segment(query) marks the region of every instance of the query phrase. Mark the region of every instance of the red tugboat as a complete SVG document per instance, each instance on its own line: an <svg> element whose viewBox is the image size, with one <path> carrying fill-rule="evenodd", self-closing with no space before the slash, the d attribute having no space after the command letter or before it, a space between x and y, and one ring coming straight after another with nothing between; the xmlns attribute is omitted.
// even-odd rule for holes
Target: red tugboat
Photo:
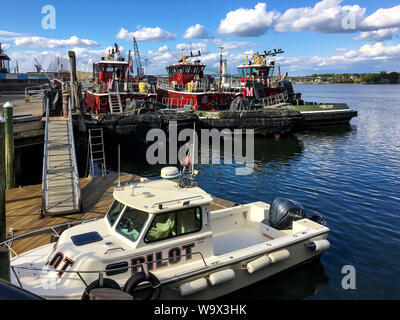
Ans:
<svg viewBox="0 0 400 320"><path fill-rule="evenodd" d="M88 89L85 93L85 102L91 112L98 114L101 113L124 113L128 102L134 100L143 107L155 104L156 94L154 88L146 81L139 78L130 77L129 72L133 72L131 56L129 54L129 63L122 58L117 44L114 44L115 48L106 57L93 65L93 74L94 82L93 87ZM115 61L115 55L117 55L117 59Z"/></svg>
<svg viewBox="0 0 400 320"><path fill-rule="evenodd" d="M265 52L263 54L255 53L252 56L253 60L249 60L247 54L245 64L238 66L239 79L237 83L232 84L233 87L240 88L242 93L242 98L247 98L250 104L250 108L254 108L256 106L273 106L282 103L286 103L300 99L300 94L295 94L290 81L285 80L287 73L282 77L280 73L280 67L277 68L277 76L274 77L275 65L275 61L271 61L267 62L267 57L272 57L285 52L280 49L271 51Z"/></svg>
<svg viewBox="0 0 400 320"><path fill-rule="evenodd" d="M159 78L157 82L157 101L168 107L173 107L184 108L192 110L207 110L227 108L239 92L230 88L223 88L218 85L217 81L209 76L203 74L206 65L201 63L200 60L190 61L191 58L199 57L201 54L199 50L196 55L184 56L181 57L177 64L170 65L166 67L168 74L168 79Z"/></svg>
<svg viewBox="0 0 400 320"><path fill-rule="evenodd" d="M205 65L201 64L199 60L191 62L187 59L200 56L200 50L197 55L183 56L178 63L167 66L168 79L158 79L157 88L157 101L167 106L197 110L218 110L230 108L232 101L239 96L243 99L235 99L242 104L248 104L242 108L248 109L259 108L266 105L275 105L281 102L288 102L296 98L291 83L280 76L278 70L278 80L274 80L273 76L275 68L275 61L267 62L265 58L283 53L281 49L262 53L254 53L252 62L246 56L246 63L237 67L238 68L239 78L229 80L226 74L226 60L220 59L220 72L219 81L203 74Z"/></svg>

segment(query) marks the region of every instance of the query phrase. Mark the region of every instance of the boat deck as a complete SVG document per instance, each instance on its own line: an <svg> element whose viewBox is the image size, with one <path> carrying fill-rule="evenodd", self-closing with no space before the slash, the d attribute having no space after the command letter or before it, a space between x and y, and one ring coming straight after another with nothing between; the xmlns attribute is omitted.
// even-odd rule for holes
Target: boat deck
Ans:
<svg viewBox="0 0 400 320"><path fill-rule="evenodd" d="M6 191L6 221L7 233L12 227L14 230L14 236L16 236L39 229L48 227L64 223L103 217L111 204L113 200L113 187L118 183L118 174L114 173L108 175L104 178L100 176L93 179L83 177L80 181L82 190L82 213L54 216L47 216L41 219L40 217L42 201L41 191L42 185L26 186L28 187L10 189ZM51 239L50 233L46 233L14 241L12 248L15 252L19 254L49 243ZM211 210L215 210L232 207L235 203L223 199L215 198L211 206ZM140 177L128 174L121 174L121 184L129 183Z"/></svg>
<svg viewBox="0 0 400 320"><path fill-rule="evenodd" d="M259 243L263 243L271 239L266 236L257 230L249 228L243 229L237 229L218 234L213 236L214 254L217 256L230 252L246 248Z"/></svg>

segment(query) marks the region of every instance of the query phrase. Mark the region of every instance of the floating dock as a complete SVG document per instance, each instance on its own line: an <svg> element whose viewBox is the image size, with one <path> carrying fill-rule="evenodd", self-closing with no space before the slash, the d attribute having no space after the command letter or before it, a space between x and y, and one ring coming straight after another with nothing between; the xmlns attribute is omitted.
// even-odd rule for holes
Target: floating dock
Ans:
<svg viewBox="0 0 400 320"><path fill-rule="evenodd" d="M8 232L12 227L14 236L25 234L30 232L60 224L67 223L76 223L82 220L101 218L105 215L113 200L113 190L118 182L118 173L113 173L104 177L98 176L92 179L88 178L84 178L80 179L82 191L82 212L73 214L41 217L42 195L42 185L36 185L19 188L10 189L6 191L6 227ZM44 245L49 243L53 240L51 235L48 231L43 233L14 241L12 248L15 252L19 254ZM211 206L211 210L216 210L235 206L234 202L214 197L214 200ZM124 173L121 176L121 184L137 181L140 177ZM9 232L8 237L13 236Z"/></svg>
<svg viewBox="0 0 400 320"><path fill-rule="evenodd" d="M14 107L14 139L16 148L21 147L39 144L42 144L44 140L44 132L45 126L42 120L43 110L43 100L37 100L26 103L24 100L24 96L0 96L0 109L7 101L11 101Z"/></svg>

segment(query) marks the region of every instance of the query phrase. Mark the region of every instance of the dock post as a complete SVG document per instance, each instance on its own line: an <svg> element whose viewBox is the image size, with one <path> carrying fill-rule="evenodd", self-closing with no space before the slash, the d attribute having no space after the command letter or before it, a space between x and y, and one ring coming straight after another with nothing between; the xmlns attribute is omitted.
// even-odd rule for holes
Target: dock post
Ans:
<svg viewBox="0 0 400 320"><path fill-rule="evenodd" d="M3 106L3 115L6 121L5 126L5 152L6 158L5 162L6 168L6 189L15 188L14 162L14 133L13 128L14 130L13 123L13 104L7 101Z"/></svg>
<svg viewBox="0 0 400 320"><path fill-rule="evenodd" d="M6 210L5 206L6 178L6 166L5 143L5 135L6 119L0 115L0 242L6 241ZM10 271L9 273L10 259L8 249L4 247L0 247L0 278L9 281L10 279Z"/></svg>
<svg viewBox="0 0 400 320"><path fill-rule="evenodd" d="M71 79L70 83L71 83L70 93L71 103L71 107L76 107L76 109L78 116L78 130L81 132L85 132L86 134L86 127L82 112L81 99L82 95L80 86L77 79L76 66L76 59L75 52L73 51L68 51L68 54L70 62L70 73Z"/></svg>
<svg viewBox="0 0 400 320"><path fill-rule="evenodd" d="M7 247L0 246L0 279L10 282L10 256L9 251Z"/></svg>
<svg viewBox="0 0 400 320"><path fill-rule="evenodd" d="M5 161L6 163L5 150L5 127L6 121L4 117L0 116L0 243L6 239L6 212L5 208L6 176L6 168Z"/></svg>

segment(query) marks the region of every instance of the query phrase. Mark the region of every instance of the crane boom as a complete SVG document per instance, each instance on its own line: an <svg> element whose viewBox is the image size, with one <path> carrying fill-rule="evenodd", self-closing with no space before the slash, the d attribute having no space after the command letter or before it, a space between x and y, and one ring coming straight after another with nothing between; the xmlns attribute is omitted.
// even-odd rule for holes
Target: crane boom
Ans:
<svg viewBox="0 0 400 320"><path fill-rule="evenodd" d="M141 60L139 51L137 43L135 37L133 37L134 53L137 70L137 74L139 77L144 75L144 71L141 64Z"/></svg>

